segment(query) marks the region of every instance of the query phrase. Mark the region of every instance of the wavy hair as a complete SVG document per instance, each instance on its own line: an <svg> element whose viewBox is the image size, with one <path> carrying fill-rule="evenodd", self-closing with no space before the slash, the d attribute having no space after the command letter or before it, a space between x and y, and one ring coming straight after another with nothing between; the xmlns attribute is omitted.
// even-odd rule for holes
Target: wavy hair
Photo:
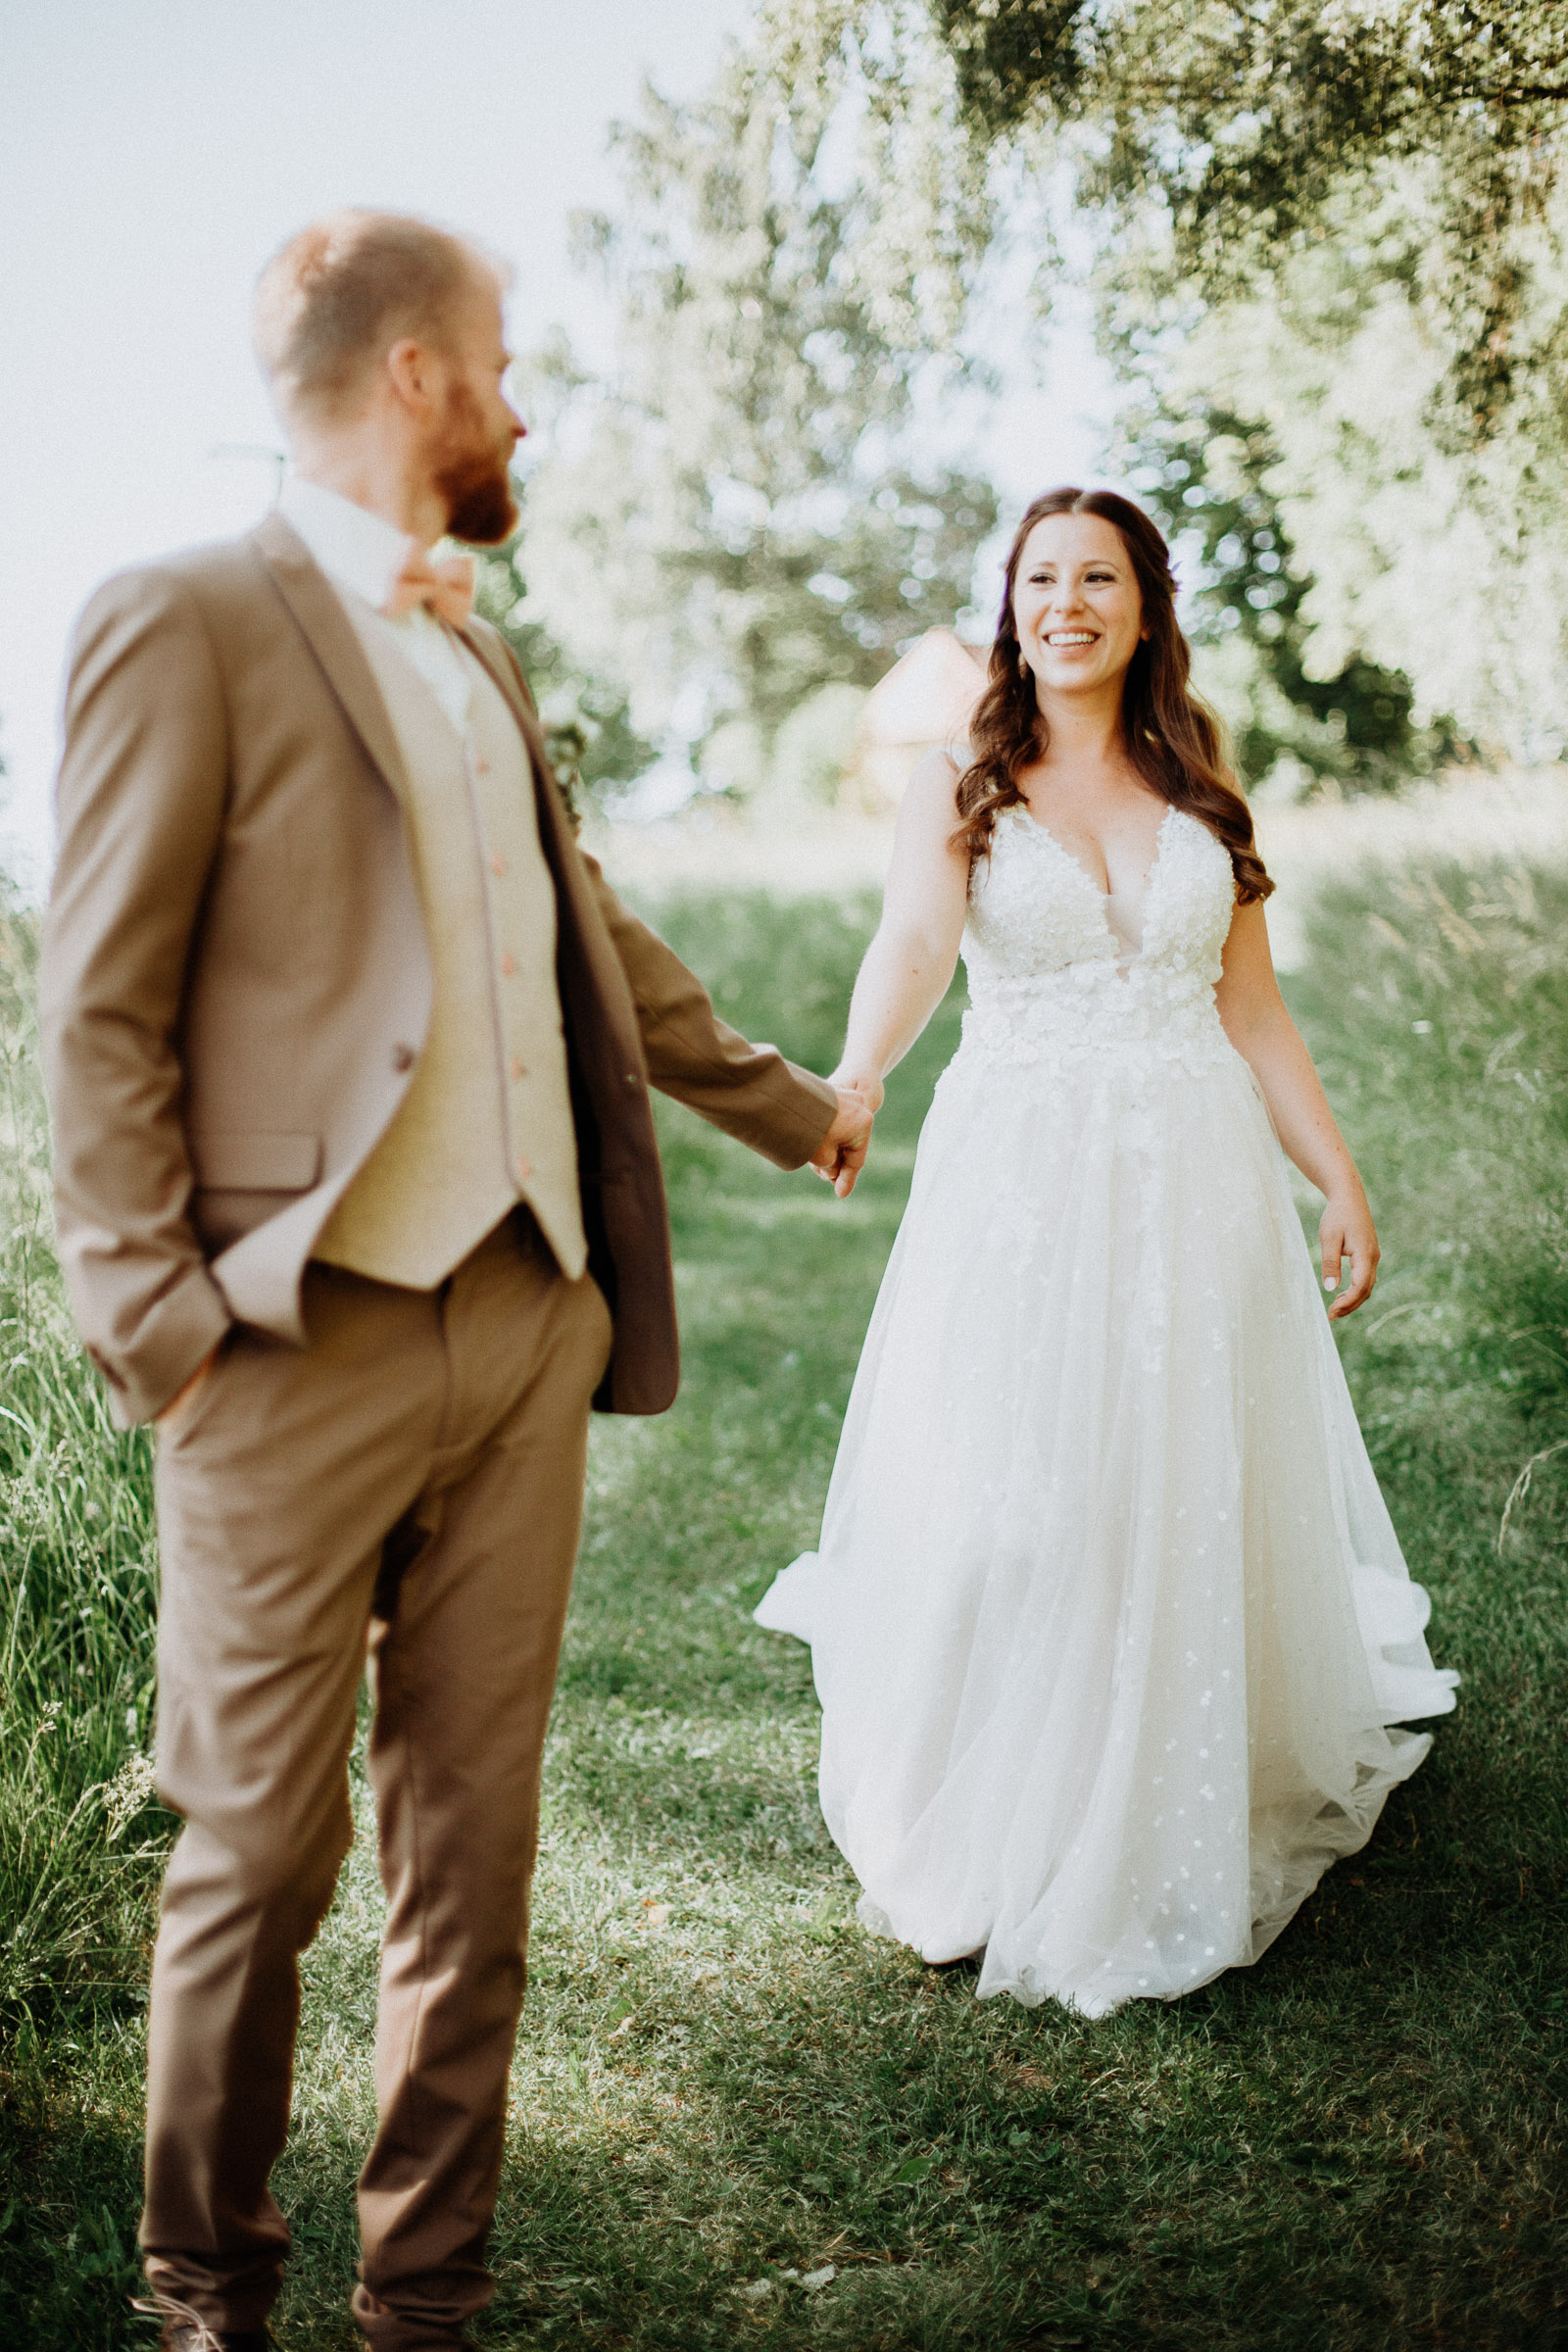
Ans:
<svg viewBox="0 0 1568 2352"><path fill-rule="evenodd" d="M1239 904L1265 899L1275 887L1256 851L1251 815L1229 761L1219 720L1190 687L1190 650L1175 616L1175 584L1166 543L1149 517L1129 500L1113 492L1065 486L1033 500L1020 520L1007 560L1004 597L989 663L988 681L968 726L971 760L957 782L958 842L965 846L972 863L989 854L998 811L1025 802L1017 779L1047 749L1047 723L1038 704L1034 674L1022 661L1013 611L1017 571L1026 540L1042 518L1064 514L1100 515L1117 530L1128 552L1141 595L1143 624L1148 630L1129 664L1123 687L1122 720L1127 753L1140 777L1166 802L1193 816L1214 835L1230 855Z"/></svg>

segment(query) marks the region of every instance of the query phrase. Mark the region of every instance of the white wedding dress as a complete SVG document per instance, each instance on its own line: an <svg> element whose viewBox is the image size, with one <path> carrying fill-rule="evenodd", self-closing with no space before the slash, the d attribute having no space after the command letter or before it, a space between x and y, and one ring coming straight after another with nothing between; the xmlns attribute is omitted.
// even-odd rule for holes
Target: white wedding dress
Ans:
<svg viewBox="0 0 1568 2352"><path fill-rule="evenodd" d="M972 1004L923 1130L908 1206L872 1318L828 1496L820 1547L780 1575L756 1616L809 1642L823 1714L820 1789L826 1824L862 1885L861 1921L938 1962L985 1950L978 1989L1102 2014L1134 1996L1172 1998L1260 1955L1332 1862L1365 1843L1390 1789L1418 1767L1431 1741L1395 1725L1450 1710L1455 1675L1435 1670L1422 1638L1430 1603L1408 1575L1361 1438L1258 1083L1223 1035L1213 994L1234 902L1229 856L1199 821L1172 809L1163 821L1135 953L1120 948L1091 876L1025 809L1002 812L989 860L978 864L963 948Z"/></svg>

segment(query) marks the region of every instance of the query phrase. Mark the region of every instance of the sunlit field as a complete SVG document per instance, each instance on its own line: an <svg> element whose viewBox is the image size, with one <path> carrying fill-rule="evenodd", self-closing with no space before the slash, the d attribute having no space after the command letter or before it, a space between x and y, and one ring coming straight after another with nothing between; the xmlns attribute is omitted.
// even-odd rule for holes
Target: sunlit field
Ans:
<svg viewBox="0 0 1568 2352"><path fill-rule="evenodd" d="M815 1812L815 1709L806 1651L752 1626L749 1610L780 1565L812 1540L858 1345L901 1208L929 1087L956 1038L956 998L895 1081L870 1173L846 1206L809 1176L784 1177L677 1111L662 1115L687 1360L680 1403L662 1420L599 1424L579 1587L552 1737L532 1968L495 2256L502 2288L483 2339L494 2348L835 2347L835 2352L1135 2346L1173 2352L1546 2352L1568 2342L1565 2103L1568 1643L1568 878L1545 871L1403 867L1322 899L1290 991L1367 1176L1388 1252L1377 1298L1343 1343L1360 1412L1414 1570L1435 1595L1434 1652L1464 1675L1459 1709L1363 1854L1333 1873L1254 1972L1096 2024L974 1997L972 1968L930 1969L853 1924L853 1886ZM44 1139L29 1020L31 927L17 916L4 933L5 1359L0 1488L0 2342L38 2352L98 2352L150 2340L131 2316L145 1973L157 1873L171 1825L148 1797L154 1561L146 1439L113 1434L68 1332L47 1232ZM348 2352L355 2166L368 2132L378 1892L364 1836L309 1969L293 2142L276 2183L298 2245L275 2331L286 2352ZM736 1025L830 1068L870 906L702 894L656 910Z"/></svg>

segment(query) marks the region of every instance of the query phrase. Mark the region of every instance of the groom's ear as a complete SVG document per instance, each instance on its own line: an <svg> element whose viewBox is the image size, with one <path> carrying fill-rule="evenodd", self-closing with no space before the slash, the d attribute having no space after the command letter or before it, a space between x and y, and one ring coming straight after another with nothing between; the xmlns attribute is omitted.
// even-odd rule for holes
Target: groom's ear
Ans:
<svg viewBox="0 0 1568 2352"><path fill-rule="evenodd" d="M390 345L382 357L378 368L371 371L372 384L377 373L412 416L425 416L439 405L445 389L444 365L431 347L406 335Z"/></svg>

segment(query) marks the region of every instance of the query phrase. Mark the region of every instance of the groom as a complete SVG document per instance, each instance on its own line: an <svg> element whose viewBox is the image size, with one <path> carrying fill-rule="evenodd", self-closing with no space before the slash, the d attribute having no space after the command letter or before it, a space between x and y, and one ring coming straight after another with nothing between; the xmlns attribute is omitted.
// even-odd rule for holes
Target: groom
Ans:
<svg viewBox="0 0 1568 2352"><path fill-rule="evenodd" d="M386 2352L454 2348L493 2291L484 2264L520 2001L542 1747L579 1527L588 1409L659 1413L678 1384L671 1266L650 1082L786 1168L808 1162L851 1190L870 1134L863 1106L725 1027L673 953L622 907L573 839L524 681L502 638L468 612L467 565L429 558L439 538L497 543L515 525L500 280L471 247L418 220L359 211L306 228L267 268L258 292L257 346L296 458L277 512L247 537L116 578L88 606L74 650L42 992L63 1258L76 1318L122 1425L155 1422L161 1552L159 1791L186 1822L168 1871L152 1977L144 2254L171 2352L260 2352L289 2238L267 2183L287 2132L300 1954L320 1924L351 1838L348 1764L368 1650L376 1700L369 1754L388 1907L375 2057L379 2126L360 2180L359 2328Z"/></svg>

